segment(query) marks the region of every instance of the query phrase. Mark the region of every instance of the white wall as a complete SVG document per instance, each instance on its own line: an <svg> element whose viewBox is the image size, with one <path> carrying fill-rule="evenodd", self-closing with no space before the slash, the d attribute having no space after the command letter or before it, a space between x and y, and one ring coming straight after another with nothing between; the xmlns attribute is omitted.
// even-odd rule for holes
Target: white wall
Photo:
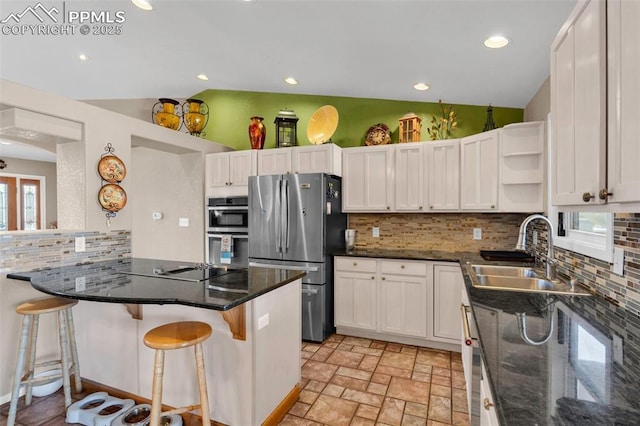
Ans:
<svg viewBox="0 0 640 426"><path fill-rule="evenodd" d="M524 111L524 121L546 121L547 115L550 111L550 77L547 77L537 92L529 102Z"/></svg>

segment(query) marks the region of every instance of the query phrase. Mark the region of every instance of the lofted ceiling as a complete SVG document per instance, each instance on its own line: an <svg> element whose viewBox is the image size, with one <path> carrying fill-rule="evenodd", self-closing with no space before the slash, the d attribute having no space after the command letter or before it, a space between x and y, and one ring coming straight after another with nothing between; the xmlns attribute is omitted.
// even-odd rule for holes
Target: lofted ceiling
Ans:
<svg viewBox="0 0 640 426"><path fill-rule="evenodd" d="M575 4L575 0L287 0L180 0L151 0L153 11L138 10L129 0L56 1L41 0L43 7L60 11L107 11L115 18L115 11L125 11L120 35L82 35L77 27L75 35L5 35L0 35L0 74L2 78L75 99L184 98L207 89L222 89L436 102L440 99L447 103L524 108L549 74L549 52L552 41ZM39 1L2 1L0 8L0 27L38 22L29 12L16 20L15 16ZM505 34L512 42L503 49L487 49L482 42L493 34ZM412 85L423 81L432 87L426 91L416 91ZM291 75L299 80L298 86L287 85L282 79ZM208 75L208 82L195 79L200 72ZM90 59L82 62L76 56L82 52Z"/></svg>

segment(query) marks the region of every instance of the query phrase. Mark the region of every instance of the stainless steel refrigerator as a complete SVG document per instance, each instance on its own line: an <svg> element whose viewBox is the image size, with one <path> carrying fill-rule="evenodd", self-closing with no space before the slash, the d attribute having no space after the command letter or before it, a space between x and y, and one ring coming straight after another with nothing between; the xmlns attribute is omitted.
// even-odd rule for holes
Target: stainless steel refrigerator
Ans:
<svg viewBox="0 0 640 426"><path fill-rule="evenodd" d="M302 293L302 339L310 341L321 342L334 331L333 316L333 252L345 247L344 232L347 226L347 215L342 213L341 196L341 179L335 176L319 173L305 174L254 176L249 177L249 266L256 266L304 270L308 274L303 278Z"/></svg>

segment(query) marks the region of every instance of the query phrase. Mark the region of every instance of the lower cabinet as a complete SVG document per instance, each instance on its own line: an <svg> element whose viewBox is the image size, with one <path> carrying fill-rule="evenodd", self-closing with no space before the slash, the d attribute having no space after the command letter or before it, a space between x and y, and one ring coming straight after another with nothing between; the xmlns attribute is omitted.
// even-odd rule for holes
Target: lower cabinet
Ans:
<svg viewBox="0 0 640 426"><path fill-rule="evenodd" d="M457 263L446 263L422 261L350 257L335 257L334 285L335 299L334 303L335 315L334 321L339 333L391 340L401 341L414 344L433 342L459 346L461 339L460 300L462 280L460 268ZM412 340L397 340L404 337Z"/></svg>
<svg viewBox="0 0 640 426"><path fill-rule="evenodd" d="M485 379L486 375L484 364L482 364L482 378L480 382L480 398L481 402L480 415L480 426L499 426L500 424L497 415L494 400L488 381Z"/></svg>

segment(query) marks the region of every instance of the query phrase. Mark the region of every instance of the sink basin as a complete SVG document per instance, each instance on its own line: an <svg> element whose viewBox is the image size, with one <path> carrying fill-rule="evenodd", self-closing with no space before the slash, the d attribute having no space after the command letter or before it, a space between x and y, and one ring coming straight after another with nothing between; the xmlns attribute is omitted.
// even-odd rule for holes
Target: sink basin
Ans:
<svg viewBox="0 0 640 426"><path fill-rule="evenodd" d="M528 290L552 290L554 287L554 283L545 279L538 278L502 276L482 275L477 275L477 281L480 286L485 286L506 289L513 289L525 291Z"/></svg>
<svg viewBox="0 0 640 426"><path fill-rule="evenodd" d="M576 285L573 290L570 284L562 280L548 280L543 275L532 268L524 267L499 266L489 265L468 265L468 270L473 286L477 288L490 289L497 290L541 293L549 293L587 296L591 294Z"/></svg>
<svg viewBox="0 0 640 426"><path fill-rule="evenodd" d="M478 275L500 276L507 277L534 277L536 278L540 276L531 268L529 267L516 267L504 266L482 265L471 265L473 271Z"/></svg>

